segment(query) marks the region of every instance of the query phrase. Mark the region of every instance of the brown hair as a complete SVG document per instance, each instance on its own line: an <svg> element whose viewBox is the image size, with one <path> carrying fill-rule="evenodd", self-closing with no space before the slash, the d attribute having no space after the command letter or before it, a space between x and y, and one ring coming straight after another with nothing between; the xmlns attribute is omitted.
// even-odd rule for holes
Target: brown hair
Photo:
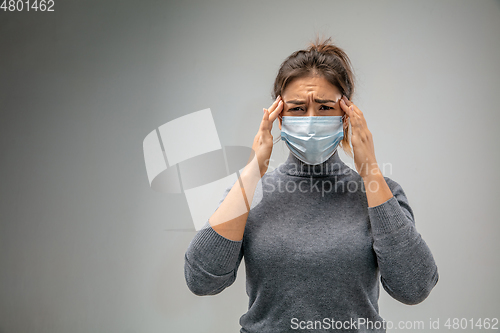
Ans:
<svg viewBox="0 0 500 333"><path fill-rule="evenodd" d="M354 76L352 66L350 60L345 52L340 48L332 43L330 38L323 40L316 36L315 41L310 43L307 49L297 51L291 54L281 65L275 80L272 94L272 98L276 99L278 95L282 95L287 86L295 79L305 77L322 76L333 85L344 95L350 100L354 93ZM350 144L350 125L344 128L344 137L340 145L347 154L352 157L352 152Z"/></svg>

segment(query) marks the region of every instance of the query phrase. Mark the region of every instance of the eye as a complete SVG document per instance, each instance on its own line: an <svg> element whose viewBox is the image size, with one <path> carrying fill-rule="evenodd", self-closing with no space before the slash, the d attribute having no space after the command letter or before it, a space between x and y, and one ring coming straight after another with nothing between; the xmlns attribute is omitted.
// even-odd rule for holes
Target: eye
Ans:
<svg viewBox="0 0 500 333"><path fill-rule="evenodd" d="M322 105L321 108L325 107L324 108L324 110L328 110L333 109L333 107L325 106L327 105Z"/></svg>
<svg viewBox="0 0 500 333"><path fill-rule="evenodd" d="M290 108L289 111L302 111L302 107L296 107L294 108Z"/></svg>

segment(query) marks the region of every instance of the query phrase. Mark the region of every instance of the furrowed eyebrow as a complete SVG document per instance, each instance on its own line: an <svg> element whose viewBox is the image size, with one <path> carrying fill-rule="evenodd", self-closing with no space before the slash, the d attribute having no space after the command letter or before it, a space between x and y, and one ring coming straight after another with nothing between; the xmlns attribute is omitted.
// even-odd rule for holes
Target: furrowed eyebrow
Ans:
<svg viewBox="0 0 500 333"><path fill-rule="evenodd" d="M317 103L323 104L326 103L335 103L338 101L332 100L324 99L326 100L320 99L315 99L314 101ZM303 100L290 100L288 101L285 102L287 103L299 105L305 104L305 101Z"/></svg>

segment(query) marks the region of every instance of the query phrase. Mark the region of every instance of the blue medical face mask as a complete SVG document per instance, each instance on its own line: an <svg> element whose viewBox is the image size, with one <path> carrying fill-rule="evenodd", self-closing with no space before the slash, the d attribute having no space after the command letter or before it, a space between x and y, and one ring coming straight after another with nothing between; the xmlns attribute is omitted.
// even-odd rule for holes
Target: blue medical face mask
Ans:
<svg viewBox="0 0 500 333"><path fill-rule="evenodd" d="M343 138L343 123L342 116L282 116L282 122L281 137L286 143L292 154L305 163L311 165L315 165L323 163L335 153L338 145Z"/></svg>

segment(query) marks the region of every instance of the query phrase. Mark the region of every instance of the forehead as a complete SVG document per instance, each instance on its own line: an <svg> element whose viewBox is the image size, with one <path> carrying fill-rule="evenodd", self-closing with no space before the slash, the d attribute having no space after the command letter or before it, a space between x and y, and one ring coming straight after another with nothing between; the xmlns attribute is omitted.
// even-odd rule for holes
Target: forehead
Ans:
<svg viewBox="0 0 500 333"><path fill-rule="evenodd" d="M321 97L328 97L335 98L341 94L338 88L333 85L323 77L319 77L306 77L294 79L285 89L281 96L286 96L290 98L300 97L304 97L307 95L312 93Z"/></svg>

